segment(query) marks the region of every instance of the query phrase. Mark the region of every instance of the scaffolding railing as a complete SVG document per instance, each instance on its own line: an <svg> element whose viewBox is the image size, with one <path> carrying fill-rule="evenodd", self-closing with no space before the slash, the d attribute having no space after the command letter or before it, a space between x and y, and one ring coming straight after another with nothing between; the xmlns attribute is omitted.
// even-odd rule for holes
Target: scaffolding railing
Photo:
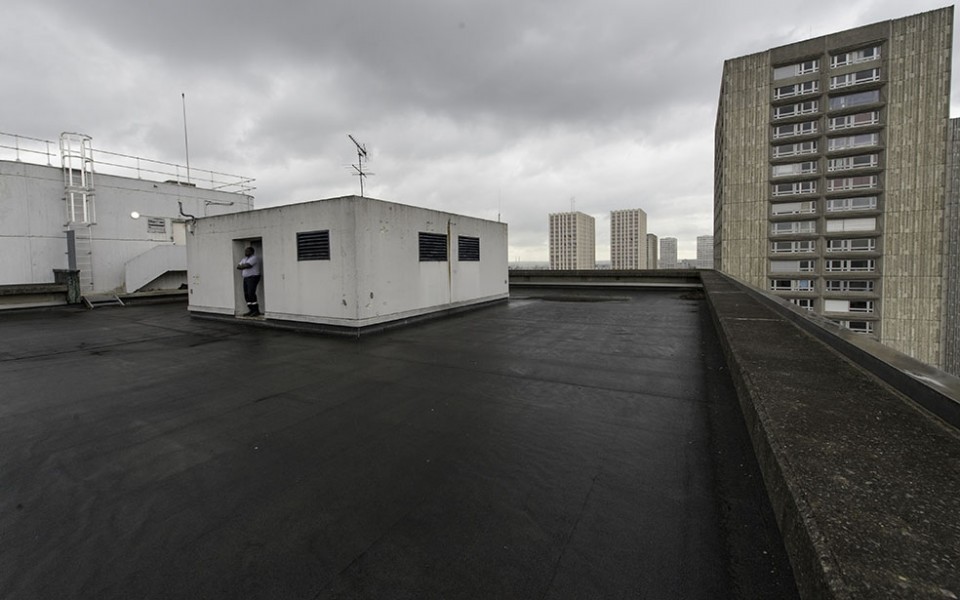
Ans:
<svg viewBox="0 0 960 600"><path fill-rule="evenodd" d="M255 191L254 178L191 167L188 173L187 166L167 162L93 148L93 171L98 174L113 175L192 186L213 190L248 195ZM4 132L0 131L0 160L10 160L50 166L59 166L61 159L59 149L59 142Z"/></svg>

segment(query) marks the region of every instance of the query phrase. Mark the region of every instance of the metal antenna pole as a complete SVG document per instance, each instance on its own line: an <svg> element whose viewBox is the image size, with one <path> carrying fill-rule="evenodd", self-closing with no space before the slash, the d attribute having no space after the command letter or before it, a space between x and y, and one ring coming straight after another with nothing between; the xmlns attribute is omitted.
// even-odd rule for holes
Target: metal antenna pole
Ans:
<svg viewBox="0 0 960 600"><path fill-rule="evenodd" d="M348 134L348 138L354 143L357 149L358 159L357 165L350 165L356 170L360 180L360 198L364 197L363 182L364 178L373 173L367 173L363 171L363 159L366 158L369 160L368 153L364 145L360 143L350 134Z"/></svg>
<svg viewBox="0 0 960 600"><path fill-rule="evenodd" d="M187 183L190 184L190 171L189 148L187 130L187 120L185 102L185 93L182 93L183 117L186 163L186 171Z"/></svg>
<svg viewBox="0 0 960 600"><path fill-rule="evenodd" d="M360 185L360 194L361 198L364 197L363 183L362 158L362 154L358 148L359 181Z"/></svg>

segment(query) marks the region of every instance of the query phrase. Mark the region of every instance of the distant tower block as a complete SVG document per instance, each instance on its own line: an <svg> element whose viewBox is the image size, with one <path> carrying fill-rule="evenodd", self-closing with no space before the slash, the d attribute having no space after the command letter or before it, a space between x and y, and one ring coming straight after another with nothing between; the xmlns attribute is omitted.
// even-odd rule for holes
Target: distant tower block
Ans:
<svg viewBox="0 0 960 600"><path fill-rule="evenodd" d="M610 249L612 269L647 269L647 214L640 209L627 209L611 211Z"/></svg>
<svg viewBox="0 0 960 600"><path fill-rule="evenodd" d="M549 241L550 263L550 269L596 269L595 232L595 220L592 216L579 212L549 214L550 228Z"/></svg>
<svg viewBox="0 0 960 600"><path fill-rule="evenodd" d="M677 249L677 238L667 237L660 240L660 252L659 267L662 269L673 269L678 268Z"/></svg>

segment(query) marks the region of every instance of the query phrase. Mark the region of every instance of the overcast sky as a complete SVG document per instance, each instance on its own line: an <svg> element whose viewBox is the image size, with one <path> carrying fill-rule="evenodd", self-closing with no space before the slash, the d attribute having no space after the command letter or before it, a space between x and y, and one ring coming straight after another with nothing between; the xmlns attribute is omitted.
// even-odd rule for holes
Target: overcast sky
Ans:
<svg viewBox="0 0 960 600"><path fill-rule="evenodd" d="M365 143L371 158L365 192L370 197L509 222L510 261L547 261L548 213L576 209L596 217L599 261L609 259L609 211L640 207L648 214L648 231L662 237L678 237L681 258L694 256L696 235L712 234L713 133L723 60L861 25L946 6L942 1L853 0L652 2L640 0L286 0L144 1L4 0L0 69L3 91L0 132L56 140L62 130L90 134L95 148L184 164L183 106L180 93L185 93L191 166L255 177L257 208L358 193L358 182L349 167L357 158L347 133ZM959 80L954 62L952 114L957 115Z"/></svg>

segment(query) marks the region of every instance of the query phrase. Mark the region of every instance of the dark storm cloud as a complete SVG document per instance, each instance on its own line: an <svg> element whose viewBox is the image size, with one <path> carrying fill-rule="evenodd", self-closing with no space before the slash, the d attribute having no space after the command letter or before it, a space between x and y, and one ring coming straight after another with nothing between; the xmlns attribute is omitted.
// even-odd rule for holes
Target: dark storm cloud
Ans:
<svg viewBox="0 0 960 600"><path fill-rule="evenodd" d="M267 2L244 0L149 2L38 0L7 2L4 9L5 36L0 39L0 74L11 93L0 116L0 131L50 138L65 130L88 132L97 147L182 163L184 151L181 93L185 91L193 164L258 178L258 207L357 192L358 186L348 167L356 159L347 132L366 142L372 158L368 194L386 199L509 221L512 258L545 259L547 214L576 208L597 216L598 257L604 257L610 209L641 207L654 234L680 238L681 257L691 253L695 236L712 232L712 158L714 117L723 59L937 6L928 0L906 9L897 2L857 0L841 4L819 0L796 4L758 2L516 1L413 0L401 2L345 0Z"/></svg>

